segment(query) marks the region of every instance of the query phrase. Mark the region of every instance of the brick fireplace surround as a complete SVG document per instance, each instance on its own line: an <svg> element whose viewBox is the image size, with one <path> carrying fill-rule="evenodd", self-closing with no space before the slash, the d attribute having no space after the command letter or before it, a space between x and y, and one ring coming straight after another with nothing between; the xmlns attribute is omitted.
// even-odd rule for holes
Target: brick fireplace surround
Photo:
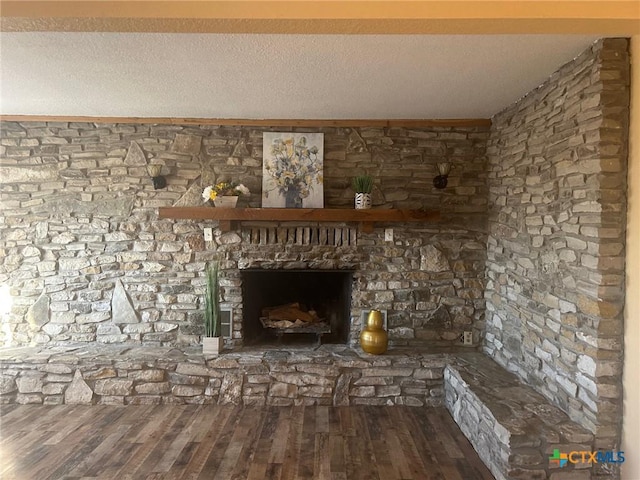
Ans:
<svg viewBox="0 0 640 480"><path fill-rule="evenodd" d="M618 478L618 468L612 464L574 470L551 470L546 457L554 447L617 450L621 431L625 231L629 82L628 42L622 38L601 40L551 76L544 84L494 117L490 127L374 128L279 128L51 122L3 122L0 131L0 284L9 286L14 305L2 318L0 403L158 403L335 404L446 405L497 478ZM158 219L157 207L199 205L202 186L222 177L242 181L253 193L240 206L260 206L263 131L323 132L325 208L351 208L350 177L365 172L375 177L374 208L438 209L440 222L379 225L369 234L350 224L290 222L243 222L228 233L207 221ZM299 269L352 270L347 342L290 348L243 346L243 269ZM199 349L205 264L214 259L221 260L223 305L233 312L233 333L222 356L204 359ZM391 343L389 354L378 357L366 355L357 346L362 314L372 308L386 309ZM435 163L445 160L453 165L446 190L434 190ZM148 163L161 163L168 188L154 191L145 168ZM332 231L332 242L304 241L308 229ZM459 335L472 330L474 346L462 348ZM204 242L202 230L214 226L214 241ZM384 227L394 227L394 242L384 242Z"/></svg>

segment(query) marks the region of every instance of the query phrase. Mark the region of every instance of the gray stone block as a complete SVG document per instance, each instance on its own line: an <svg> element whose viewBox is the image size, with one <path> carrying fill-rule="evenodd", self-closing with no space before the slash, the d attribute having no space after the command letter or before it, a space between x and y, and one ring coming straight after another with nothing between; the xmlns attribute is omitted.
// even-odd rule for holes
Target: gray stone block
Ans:
<svg viewBox="0 0 640 480"><path fill-rule="evenodd" d="M95 382L94 390L96 394L106 396L123 396L130 395L132 392L133 381L131 380L112 378L107 379L102 379Z"/></svg>
<svg viewBox="0 0 640 480"><path fill-rule="evenodd" d="M15 183L38 183L57 180L60 178L58 166L53 164L49 165L33 165L28 167L10 166L0 166L0 179L2 179L2 183L10 184Z"/></svg>
<svg viewBox="0 0 640 480"><path fill-rule="evenodd" d="M18 387L17 386L14 378L6 376L0 376L0 395L5 395L17 391Z"/></svg>
<svg viewBox="0 0 640 480"><path fill-rule="evenodd" d="M204 393L204 387L197 386L191 385L174 385L171 390L173 395L179 397L191 397L201 395Z"/></svg>
<svg viewBox="0 0 640 480"><path fill-rule="evenodd" d="M38 393L42 392L43 384L43 380L42 375L28 374L19 376L15 381L18 388L19 393L23 394L34 393Z"/></svg>
<svg viewBox="0 0 640 480"><path fill-rule="evenodd" d="M169 382L155 382L153 383L143 383L135 385L134 389L137 394L147 395L149 394L154 395L158 395L165 394L171 392L171 386Z"/></svg>
<svg viewBox="0 0 640 480"><path fill-rule="evenodd" d="M235 374L229 373L224 376L220 389L220 393L218 401L218 404L223 405L233 404L236 405L240 404L243 384L243 374Z"/></svg>

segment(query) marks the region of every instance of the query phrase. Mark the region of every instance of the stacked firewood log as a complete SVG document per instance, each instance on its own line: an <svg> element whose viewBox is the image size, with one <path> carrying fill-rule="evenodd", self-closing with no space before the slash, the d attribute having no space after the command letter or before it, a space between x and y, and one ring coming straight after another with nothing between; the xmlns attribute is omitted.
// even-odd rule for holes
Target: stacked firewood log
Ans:
<svg viewBox="0 0 640 480"><path fill-rule="evenodd" d="M262 308L262 318L265 325L272 328L287 328L308 326L321 321L316 311L307 309L296 302L270 307Z"/></svg>

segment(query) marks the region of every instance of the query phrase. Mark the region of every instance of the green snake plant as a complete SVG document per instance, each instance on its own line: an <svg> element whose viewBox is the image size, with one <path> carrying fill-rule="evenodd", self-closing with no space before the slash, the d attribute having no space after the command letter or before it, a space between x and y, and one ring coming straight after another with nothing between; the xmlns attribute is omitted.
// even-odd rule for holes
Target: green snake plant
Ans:
<svg viewBox="0 0 640 480"><path fill-rule="evenodd" d="M206 268L206 285L205 308L205 337L221 337L221 316L219 298L219 266L217 262L213 262Z"/></svg>
<svg viewBox="0 0 640 480"><path fill-rule="evenodd" d="M352 178L352 187L356 193L371 193L373 188L373 180L371 176L367 175L360 175Z"/></svg>

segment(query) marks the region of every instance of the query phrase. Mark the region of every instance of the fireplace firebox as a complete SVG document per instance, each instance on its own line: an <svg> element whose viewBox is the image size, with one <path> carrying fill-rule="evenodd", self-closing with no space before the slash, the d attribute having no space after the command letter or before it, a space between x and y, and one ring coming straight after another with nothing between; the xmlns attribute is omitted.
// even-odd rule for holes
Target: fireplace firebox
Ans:
<svg viewBox="0 0 640 480"><path fill-rule="evenodd" d="M246 269L241 271L243 307L243 344L248 345L282 343L348 343L350 324L351 295L353 276L353 270L328 270L306 269L302 270L264 269Z"/></svg>

